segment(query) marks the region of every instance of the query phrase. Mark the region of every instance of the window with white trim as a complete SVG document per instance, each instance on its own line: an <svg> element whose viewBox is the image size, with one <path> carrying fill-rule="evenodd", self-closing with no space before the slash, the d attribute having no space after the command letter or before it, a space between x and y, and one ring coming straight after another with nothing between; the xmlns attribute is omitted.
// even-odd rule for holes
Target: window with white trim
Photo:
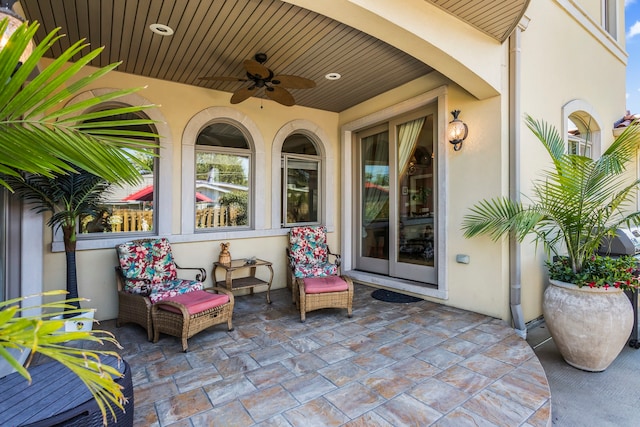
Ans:
<svg viewBox="0 0 640 427"><path fill-rule="evenodd" d="M251 201L252 163L253 153L247 137L239 128L230 123L219 122L208 125L201 130L197 137L195 150L195 192L194 196L195 204L195 229L211 231L215 229L246 228L250 226L252 218L251 209Z"/></svg>
<svg viewBox="0 0 640 427"><path fill-rule="evenodd" d="M127 184L123 183L113 184L103 193L102 200L96 212L80 216L78 223L79 238L93 238L105 233L123 233L152 234L156 233L157 220L155 216L158 186L157 182L158 160L157 151L143 150L132 153L141 175L141 181L137 184ZM99 119L101 121L110 121L144 119L149 119L142 112L122 114ZM127 126L125 130L130 130L151 133L158 133L151 125L143 124L144 125ZM137 138L142 141L157 143L155 139Z"/></svg>
<svg viewBox="0 0 640 427"><path fill-rule="evenodd" d="M602 25L605 31L609 34L615 39L618 40L617 31L617 10L618 6L617 4L617 0L602 0Z"/></svg>
<svg viewBox="0 0 640 427"><path fill-rule="evenodd" d="M568 133L567 137L568 141L568 147L567 149L569 154L574 154L581 155L586 157L593 158L592 150L593 144L589 137L589 131L583 124L578 121L582 126L578 126L570 117L568 120Z"/></svg>
<svg viewBox="0 0 640 427"><path fill-rule="evenodd" d="M319 224L321 215L320 207L321 199L321 159L318 148L312 139L302 133L294 133L285 139L282 147L281 168L281 177L282 223L284 227L306 224Z"/></svg>
<svg viewBox="0 0 640 427"><path fill-rule="evenodd" d="M579 99L575 99L563 105L562 109L563 125L562 134L565 140L568 153L576 154L588 157L594 159L598 158L601 154L601 120L595 109L588 103Z"/></svg>

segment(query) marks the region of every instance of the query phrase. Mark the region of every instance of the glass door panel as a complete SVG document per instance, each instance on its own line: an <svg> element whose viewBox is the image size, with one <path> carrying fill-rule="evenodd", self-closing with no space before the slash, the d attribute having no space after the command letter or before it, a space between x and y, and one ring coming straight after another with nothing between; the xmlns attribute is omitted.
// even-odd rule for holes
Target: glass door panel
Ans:
<svg viewBox="0 0 640 427"><path fill-rule="evenodd" d="M435 283L435 253L434 170L434 113L396 124L398 175L398 195L395 222L397 232L395 242L395 258L390 267L390 275L423 282Z"/></svg>
<svg viewBox="0 0 640 427"><path fill-rule="evenodd" d="M378 128L360 136L360 154L361 174L359 178L360 186L360 204L359 208L360 216L360 246L358 252L358 262L359 268L383 274L388 274L389 245L389 176L389 139L387 130Z"/></svg>
<svg viewBox="0 0 640 427"><path fill-rule="evenodd" d="M358 199L353 201L357 204L359 222L356 239L359 243L356 256L356 269L423 283L436 284L437 275L435 261L437 253L436 219L436 158L434 151L437 145L436 108L435 104L372 129L358 133Z"/></svg>

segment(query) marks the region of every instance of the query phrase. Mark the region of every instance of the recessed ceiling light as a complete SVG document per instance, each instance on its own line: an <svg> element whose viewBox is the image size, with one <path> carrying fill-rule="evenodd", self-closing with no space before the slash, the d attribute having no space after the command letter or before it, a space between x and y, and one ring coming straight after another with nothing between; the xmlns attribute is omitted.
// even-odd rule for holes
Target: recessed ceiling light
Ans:
<svg viewBox="0 0 640 427"><path fill-rule="evenodd" d="M149 26L150 30L155 33L164 36L168 36L173 35L174 31L171 27L162 24L154 23Z"/></svg>
<svg viewBox="0 0 640 427"><path fill-rule="evenodd" d="M341 75L338 73L329 73L325 75L325 78L328 80L337 80L341 78Z"/></svg>

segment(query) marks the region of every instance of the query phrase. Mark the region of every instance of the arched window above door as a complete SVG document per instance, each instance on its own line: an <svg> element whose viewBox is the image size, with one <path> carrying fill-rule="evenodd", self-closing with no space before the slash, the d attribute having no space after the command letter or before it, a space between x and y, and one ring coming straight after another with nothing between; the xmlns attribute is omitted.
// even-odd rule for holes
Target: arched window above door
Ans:
<svg viewBox="0 0 640 427"><path fill-rule="evenodd" d="M592 158L596 158L600 156L601 152L601 130L600 121L592 106L581 100L573 100L563 106L562 110L563 136L565 139L568 153L577 154Z"/></svg>

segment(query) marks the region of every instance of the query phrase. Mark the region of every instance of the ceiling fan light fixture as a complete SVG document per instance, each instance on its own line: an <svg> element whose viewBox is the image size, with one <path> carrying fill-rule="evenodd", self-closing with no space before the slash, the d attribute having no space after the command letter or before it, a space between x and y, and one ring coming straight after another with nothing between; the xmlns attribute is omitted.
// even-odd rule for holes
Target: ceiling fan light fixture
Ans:
<svg viewBox="0 0 640 427"><path fill-rule="evenodd" d="M234 91L230 101L233 104L237 104L251 97L262 93L272 100L286 106L291 106L295 105L295 100L293 96L287 89L308 89L316 87L315 81L300 76L290 75L277 75L270 69L262 64L267 61L267 55L263 53L257 53L253 59L244 60L243 64L246 71L246 78L236 78L228 76L214 76L200 77L200 79L212 81L213 80L227 81L250 82L250 87L241 88ZM254 92L255 88L261 90L260 92Z"/></svg>
<svg viewBox="0 0 640 427"><path fill-rule="evenodd" d="M337 80L341 78L341 75L338 73L333 72L325 75L325 78L328 80Z"/></svg>
<svg viewBox="0 0 640 427"><path fill-rule="evenodd" d="M157 23L156 23L149 25L149 29L153 32L160 35L165 36L170 36L174 34L174 30L170 27L166 25Z"/></svg>

